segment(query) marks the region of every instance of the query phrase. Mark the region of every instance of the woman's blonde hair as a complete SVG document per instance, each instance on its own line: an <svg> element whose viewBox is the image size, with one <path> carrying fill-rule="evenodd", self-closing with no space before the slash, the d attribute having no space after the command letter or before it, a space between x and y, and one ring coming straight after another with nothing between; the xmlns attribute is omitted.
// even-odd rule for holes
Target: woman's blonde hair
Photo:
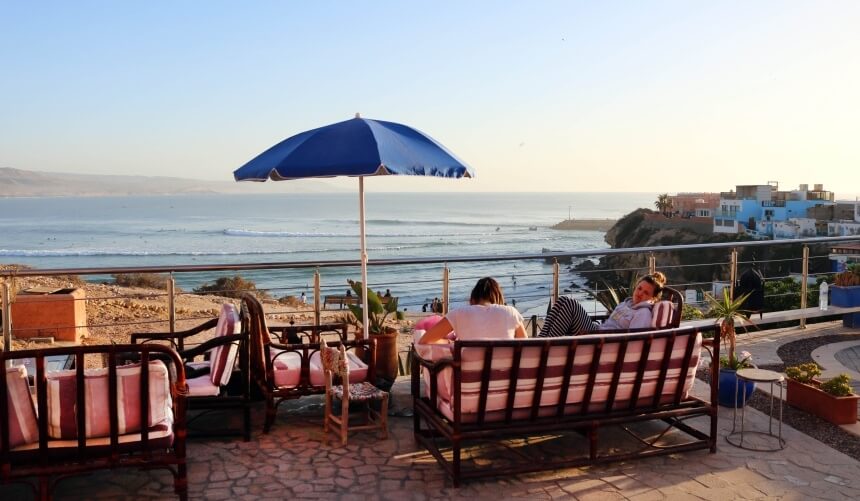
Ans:
<svg viewBox="0 0 860 501"><path fill-rule="evenodd" d="M490 277L485 277L478 280L471 293L470 300L470 304L474 305L483 303L496 304L505 304L504 296L500 286L497 281Z"/></svg>

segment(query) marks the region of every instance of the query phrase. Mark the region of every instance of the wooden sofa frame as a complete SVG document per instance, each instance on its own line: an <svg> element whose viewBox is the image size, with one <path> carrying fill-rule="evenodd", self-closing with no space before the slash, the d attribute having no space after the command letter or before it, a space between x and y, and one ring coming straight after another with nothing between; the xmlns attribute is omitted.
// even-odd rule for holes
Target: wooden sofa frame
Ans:
<svg viewBox="0 0 860 501"><path fill-rule="evenodd" d="M60 479L67 476L96 470L134 467L144 469L165 468L174 476L174 489L181 500L187 500L186 439L186 385L183 365L177 353L168 347L156 345L97 345L0 352L0 367L6 367L8 361L20 365L26 359L33 359L35 367L34 381L36 390L35 404L39 437L38 448L18 448L10 450L10 431L7 378L0 376L0 482L5 483L25 483L33 489L37 499L50 499L53 488ZM83 391L78 391L75 404L77 415L77 445L68 447L52 447L48 431L48 413L46 356L71 355L75 360L76 386L81 389L84 385L84 355L100 355L107 359L109 394L110 435L101 439L98 445L87 443L93 440L85 438L86 409ZM172 443L166 446L161 440L151 439L149 430L144 426L139 433L140 439L132 442L120 441L117 406L117 372L122 354L136 353L141 363L140 394L149 394L149 361L157 359L167 362L173 405ZM140 398L140 416L149 416L149 398ZM35 477L38 485L33 485L29 479Z"/></svg>
<svg viewBox="0 0 860 501"><path fill-rule="evenodd" d="M694 347L697 334L715 330L714 326L698 328L689 327L647 332L517 340L455 341L451 356L434 361L426 360L414 352L411 381L414 406L414 436L437 460L457 487L464 478L512 474L592 464L700 449L716 452L717 422L717 392L719 366L719 342L711 345L710 402L682 394L683 384L677 384L669 400L662 387L669 367L671 348L679 336L687 336L678 380L683 381L697 369L691 363ZM588 457L565 458L555 462L532 461L527 464L461 471L461 449L467 441L494 440L505 435L526 436L561 430L579 430L587 435L589 442ZM597 429L611 425L623 425L660 419L667 426L658 439L674 427L690 437L690 442L666 446L639 439L643 446L635 452L599 452ZM463 350L484 349L477 412L467 416L462 410L461 393L463 380ZM488 412L487 403L493 356L502 348L513 355L507 377L507 400L502 411ZM514 407L518 379L524 350L541 350L537 368L531 368L536 382L530 407ZM551 406L540 406L541 395L548 372L549 352L553 348L566 351L559 397ZM642 353L635 365L635 378L629 403L620 408L616 405L615 397L622 385L620 379L628 346L635 342L642 344ZM651 359L652 372L655 358L659 361L659 376L655 396L643 404L639 396L652 344L664 339L666 350ZM586 371L581 363L578 376L588 375L581 403L577 408L569 408L568 396L574 371L574 356L584 348L593 352ZM447 417L436 404L440 402L439 375L445 370L452 371L450 392L451 418ZM599 410L595 410L591 400L598 374L611 376L605 405L599 400ZM685 421L703 415L710 420L709 434L690 427ZM614 362L601 361L601 353L612 343L617 344L618 354ZM425 371L430 375L425 381L427 394L421 392L421 380ZM451 460L445 457L441 448L451 446ZM627 375L631 372L631 362L627 360ZM471 375L473 385L476 377L474 370ZM629 381L625 390L631 391Z"/></svg>
<svg viewBox="0 0 860 501"><path fill-rule="evenodd" d="M310 325L304 325L294 324L283 326L268 326L268 331L273 335L277 336L279 344L286 344L319 343L321 337L336 336L342 342L349 341L348 336L349 324L345 323L326 323L328 324Z"/></svg>
<svg viewBox="0 0 860 501"><path fill-rule="evenodd" d="M244 441L249 441L251 437L251 393L249 357L249 344L247 323L243 319L241 333L232 335L216 337L205 341L191 348L184 348L187 341L197 335L216 328L218 321L216 317L190 329L169 333L131 333L131 344L147 344L155 342L165 342L178 351L178 354L184 363L191 362L197 357L205 354L215 347L238 343L238 366L231 378L229 390L222 388L222 394L215 396L186 396L187 410L200 412L187 420L188 426L211 412L237 410L242 413L242 428L238 429L228 428L194 430L194 436L242 436Z"/></svg>
<svg viewBox="0 0 860 501"><path fill-rule="evenodd" d="M250 362L252 378L266 402L266 414L264 424L264 433L268 433L275 420L278 406L284 401L310 395L324 395L326 391L325 384L317 385L312 384L310 363L312 356L320 351L320 342L302 343L280 343L281 338L287 339L286 330L299 327L291 326L268 328L265 320L265 316L261 303L252 295L245 293L242 298L243 331L246 321L250 339ZM274 361L281 357L285 357L289 353L298 353L301 358L300 379L295 387L281 387L276 384ZM375 382L375 339L361 340L357 339L328 343L332 346L344 345L347 351L354 351L368 366L367 381ZM341 331L338 323L338 328L333 331L345 336L345 330ZM316 336L320 335L322 331L316 331Z"/></svg>

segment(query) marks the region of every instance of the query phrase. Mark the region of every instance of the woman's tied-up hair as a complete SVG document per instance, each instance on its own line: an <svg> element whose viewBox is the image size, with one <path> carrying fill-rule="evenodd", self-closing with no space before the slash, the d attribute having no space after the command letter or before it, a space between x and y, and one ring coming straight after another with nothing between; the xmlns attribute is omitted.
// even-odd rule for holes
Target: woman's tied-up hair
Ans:
<svg viewBox="0 0 860 501"><path fill-rule="evenodd" d="M654 272L653 274L645 275L641 280L652 285L654 288L654 299L659 298L662 291L665 286L667 280L665 275L660 272Z"/></svg>
<svg viewBox="0 0 860 501"><path fill-rule="evenodd" d="M505 304L505 300L500 286L497 281L490 277L485 277L478 280L471 293L470 300L470 304L476 305L481 303L498 304Z"/></svg>

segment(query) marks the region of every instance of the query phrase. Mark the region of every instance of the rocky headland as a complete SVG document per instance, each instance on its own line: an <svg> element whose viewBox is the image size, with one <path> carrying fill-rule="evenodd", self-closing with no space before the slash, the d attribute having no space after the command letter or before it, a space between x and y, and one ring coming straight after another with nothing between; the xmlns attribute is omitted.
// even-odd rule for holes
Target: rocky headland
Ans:
<svg viewBox="0 0 860 501"><path fill-rule="evenodd" d="M749 241L751 237L741 234L714 234L711 223L680 218L670 218L649 209L641 208L621 217L606 233L605 240L614 249ZM728 275L729 249L698 249L681 252L654 252L658 269L666 274L670 283L689 283L725 280ZM597 263L586 261L576 266L572 271L585 272L589 285L603 282L612 286L627 287L635 275L641 275L648 266L648 253L636 253L627 255L605 256ZM766 276L784 276L792 272L800 272L801 244L787 244L776 246L739 248L739 263L759 262ZM810 271L827 271L827 260L810 260ZM827 253L827 246L810 246L811 254Z"/></svg>

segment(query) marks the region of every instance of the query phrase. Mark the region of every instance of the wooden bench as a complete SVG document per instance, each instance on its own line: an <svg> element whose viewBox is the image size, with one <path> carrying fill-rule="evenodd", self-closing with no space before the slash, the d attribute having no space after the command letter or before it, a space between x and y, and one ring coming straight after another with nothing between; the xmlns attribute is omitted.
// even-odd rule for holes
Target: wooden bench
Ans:
<svg viewBox="0 0 860 501"><path fill-rule="evenodd" d="M252 378L266 401L266 417L263 430L267 434L275 420L278 405L284 401L314 394L325 394L325 377L320 358L320 342L282 343L281 338L290 339L286 331L280 329L294 329L300 326L287 326L276 329L282 332L280 336L272 332L267 326L262 306L256 298L248 294L242 294L242 316L248 323L250 343L250 362ZM363 340L341 340L329 344L335 346L342 344L346 347L350 372L350 382L375 381L375 341L371 339ZM336 330L339 336L345 334L345 330Z"/></svg>
<svg viewBox="0 0 860 501"><path fill-rule="evenodd" d="M345 306L352 305L356 305L360 304L358 296L334 295L328 295L324 297L323 309L327 309L330 305L337 306L341 309ZM383 305L398 298L391 296L387 297L383 296L380 299Z"/></svg>
<svg viewBox="0 0 860 501"><path fill-rule="evenodd" d="M182 500L187 499L186 448L186 384L183 366L178 354L169 347L157 345L100 345L0 352L0 366L5 368L5 377L0 377L0 483L26 482L38 492L37 499L49 499L56 481L66 476L95 470L133 467L142 469L165 468L174 476L174 490ZM76 370L46 371L46 359L59 355L74 356ZM100 369L84 369L85 356L107 358L107 367ZM118 364L122 354L137 354L139 363L125 366ZM34 359L35 373L31 375L21 363L26 359ZM30 379L35 387L35 397L31 397ZM29 479L36 479L38 486L32 486Z"/></svg>
<svg viewBox="0 0 860 501"><path fill-rule="evenodd" d="M358 304L358 300L356 296L336 295L326 295L324 298L324 303L323 308L326 309L330 306L339 306L340 309L347 305L354 305Z"/></svg>
<svg viewBox="0 0 860 501"><path fill-rule="evenodd" d="M699 449L716 450L718 364L711 363L711 402L690 395L702 346L702 332L716 330L712 325L702 328L679 328L666 330L605 335L597 334L569 337L510 340L456 341L449 347L443 345L417 346L413 357L412 380L415 438L432 454L457 486L463 478L518 473L583 465ZM472 440L496 440L505 435L524 436L571 430L583 431L588 437L588 455L545 462L547 458L518 465L461 470L461 449ZM598 450L598 431L601 427L656 420L666 428L657 438L674 428L688 441L668 446L640 438L645 447L637 451ZM699 416L709 418L709 432L701 432L684 421ZM715 343L711 360L719 360L719 343ZM445 445L450 446L450 452L442 453Z"/></svg>

